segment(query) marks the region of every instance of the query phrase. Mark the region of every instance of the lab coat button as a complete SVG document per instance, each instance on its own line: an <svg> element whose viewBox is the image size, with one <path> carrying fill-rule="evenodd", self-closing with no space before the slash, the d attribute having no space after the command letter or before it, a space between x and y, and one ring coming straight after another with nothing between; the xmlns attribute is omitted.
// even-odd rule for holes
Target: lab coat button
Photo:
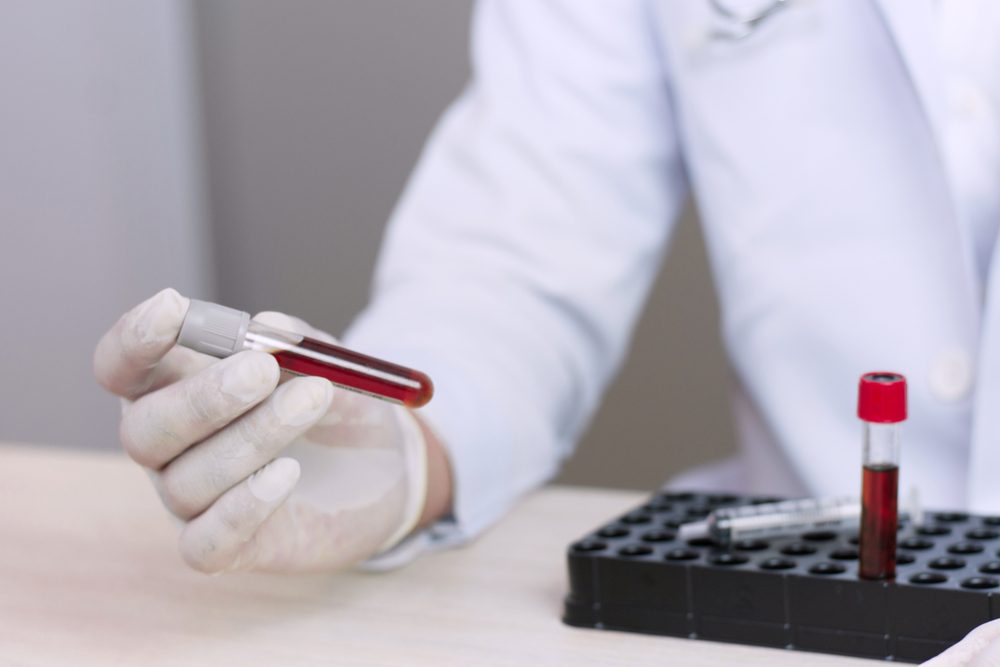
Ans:
<svg viewBox="0 0 1000 667"><path fill-rule="evenodd" d="M981 109L981 105L978 96L971 91L965 91L963 95L959 98L958 108L963 115L969 116L976 115Z"/></svg>
<svg viewBox="0 0 1000 667"><path fill-rule="evenodd" d="M961 86L953 97L955 110L959 114L967 118L988 119L994 112L989 96L980 86L966 84Z"/></svg>
<svg viewBox="0 0 1000 667"><path fill-rule="evenodd" d="M931 393L939 400L948 402L961 400L966 397L972 388L973 380L973 370L970 356L961 349L952 349L941 354L930 369L929 384Z"/></svg>

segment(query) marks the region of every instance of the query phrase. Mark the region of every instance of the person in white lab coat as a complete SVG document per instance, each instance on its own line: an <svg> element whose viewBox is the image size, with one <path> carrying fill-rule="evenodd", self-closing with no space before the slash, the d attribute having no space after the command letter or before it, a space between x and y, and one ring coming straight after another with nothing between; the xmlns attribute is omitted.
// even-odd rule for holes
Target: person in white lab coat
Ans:
<svg viewBox="0 0 1000 667"><path fill-rule="evenodd" d="M866 0L819 2L549 0L544 2L483 2L475 12L472 80L439 124L390 224L379 263L373 300L343 337L349 346L425 370L435 379L439 393L413 424L395 408L316 389L298 427L253 435L261 454L239 471L220 475L217 461L190 446L230 421L248 432L242 412L265 399L277 380L271 374L242 406L208 416L165 456L144 459L153 429L169 425L178 405L161 396L179 379L189 387L218 386L219 378L197 363L152 381L144 371L169 350L185 301L172 292L124 319L100 344L95 367L106 387L131 398L122 421L126 448L157 472L168 505L201 526L187 543L191 562L202 569L331 567L382 553L382 562L473 537L502 515L519 495L549 479L570 452L626 352L627 341L686 197L696 197L720 297L723 335L738 385L735 408L742 443L739 458L686 477L688 484L768 493L821 495L851 492L858 486L856 390L860 373L885 367L908 375L910 393L901 488L918 487L927 505L1000 512L1000 410L1000 294L993 259L1000 203L1000 6L988 0L967 3ZM341 530L343 505L364 506L354 518L379 517L376 534L325 540L293 526L278 531L307 476L345 467L296 466L279 457L267 507L246 513L240 536L254 539L252 559L235 546L207 561L199 550L223 526L240 526L237 509L213 525L207 518L225 491L281 452L306 429L350 400L402 461L383 498L331 502L319 513L329 530ZM157 321L161 341L137 356L122 333ZM343 432L303 436L321 452L346 444ZM197 486L201 475L217 485L185 506L184 491ZM739 21L740 12L768 9L760 21ZM294 534L300 552L280 546ZM412 466L414 450L430 457Z"/></svg>

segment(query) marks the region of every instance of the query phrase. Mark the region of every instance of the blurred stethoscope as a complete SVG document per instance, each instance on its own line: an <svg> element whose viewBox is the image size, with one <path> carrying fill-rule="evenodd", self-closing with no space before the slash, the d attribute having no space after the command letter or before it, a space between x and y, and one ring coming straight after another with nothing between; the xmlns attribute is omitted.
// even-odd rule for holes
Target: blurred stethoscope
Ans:
<svg viewBox="0 0 1000 667"><path fill-rule="evenodd" d="M723 40L738 41L747 38L760 28L766 21L778 12L788 6L790 0L708 0L710 6L715 13L723 21L710 34L712 38Z"/></svg>

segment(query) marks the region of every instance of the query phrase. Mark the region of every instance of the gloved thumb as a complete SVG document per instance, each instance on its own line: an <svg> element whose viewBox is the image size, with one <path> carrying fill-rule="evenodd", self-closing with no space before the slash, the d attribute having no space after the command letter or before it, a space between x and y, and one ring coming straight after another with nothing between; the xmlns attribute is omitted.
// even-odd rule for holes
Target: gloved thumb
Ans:
<svg viewBox="0 0 1000 667"><path fill-rule="evenodd" d="M253 320L267 326L334 344L338 343L337 339L328 333L314 327L304 320L281 312L273 311L262 311L253 316Z"/></svg>

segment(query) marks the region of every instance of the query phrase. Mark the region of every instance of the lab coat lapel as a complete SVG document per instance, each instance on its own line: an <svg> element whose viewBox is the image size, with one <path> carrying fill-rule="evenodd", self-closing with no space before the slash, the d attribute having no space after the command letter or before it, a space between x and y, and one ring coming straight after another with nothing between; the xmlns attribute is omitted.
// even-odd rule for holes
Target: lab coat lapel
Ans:
<svg viewBox="0 0 1000 667"><path fill-rule="evenodd" d="M1000 243L993 248L984 306L973 417L972 440L969 480L968 503L971 509L978 512L995 514L1000 512L1000 484L997 480L997 473L1000 469L1000 265Z"/></svg>
<svg viewBox="0 0 1000 667"><path fill-rule="evenodd" d="M1000 511L1000 485L996 481L996 471L1000 469L1000 363L1000 277L995 248L986 303L975 267L975 257L967 225L961 224L954 200L954 188L949 179L942 147L942 131L948 121L947 106L947 91L934 46L936 42L934 8L930 2L916 2L912 0L873 0L881 11L889 33L895 42L917 98L923 108L949 191L952 195L950 208L952 213L950 224L960 239L968 291L965 297L972 299L973 311L982 315L976 321L980 336L976 367L977 380L974 401L967 502L974 511Z"/></svg>
<svg viewBox="0 0 1000 667"><path fill-rule="evenodd" d="M934 32L936 18L933 14L933 7L929 1L899 0L873 0L883 16L888 31L900 54L901 65L909 76L916 98L924 112L932 142L938 155L942 176L952 197L950 201L951 220L941 224L950 224L959 238L962 251L965 277L970 296L978 310L982 297L982 289L975 266L975 255L966 225L959 224L958 213L954 204L954 188L950 181L945 163L946 155L942 147L942 130L947 124L947 92L935 46L937 41Z"/></svg>
<svg viewBox="0 0 1000 667"><path fill-rule="evenodd" d="M913 0L874 0L884 19L889 33L899 50L902 64L910 78L917 96L924 109L936 140L945 118L945 93L935 52L931 45L935 44L933 8L929 1L917 2Z"/></svg>

